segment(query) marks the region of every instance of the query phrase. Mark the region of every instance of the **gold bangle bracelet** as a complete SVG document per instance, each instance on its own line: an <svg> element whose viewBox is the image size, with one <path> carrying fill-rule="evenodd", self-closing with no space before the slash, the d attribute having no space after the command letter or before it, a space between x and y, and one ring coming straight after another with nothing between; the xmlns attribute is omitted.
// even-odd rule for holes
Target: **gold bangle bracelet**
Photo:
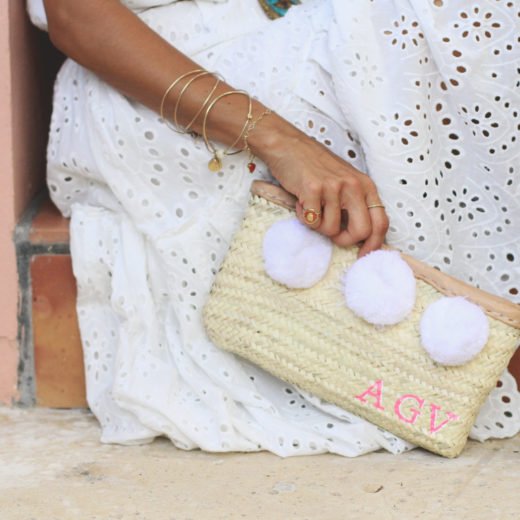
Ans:
<svg viewBox="0 0 520 520"><path fill-rule="evenodd" d="M251 122L252 118L252 100L248 93L249 108L248 106L248 113L246 117L246 120L239 135L235 141L229 146L227 150L226 155L234 155L239 153L245 150L245 147L230 153L228 151L236 147L237 143L242 140Z"/></svg>
<svg viewBox="0 0 520 520"><path fill-rule="evenodd" d="M166 100L168 96L178 83L184 79L189 76L200 72L204 72L203 69L195 69L184 74L171 83L164 93L161 100L159 113L162 120L167 121L164 115L164 108Z"/></svg>
<svg viewBox="0 0 520 520"><path fill-rule="evenodd" d="M207 71L204 71L197 74L193 77L187 81L178 94L176 103L174 108L173 115L174 130L178 133L185 134L183 133L188 133L189 128L194 122L197 116L186 126L185 126L183 130L177 130L177 128L182 128L178 121L178 112L182 98L185 93L192 84L193 82L202 77L210 75L211 73ZM200 115L200 109L197 115Z"/></svg>
<svg viewBox="0 0 520 520"><path fill-rule="evenodd" d="M208 166L211 171L220 171L222 167L222 158L226 155L230 155L229 150L233 148L243 136L251 120L252 102L251 98L247 92L242 90L237 90L233 91L229 91L219 95L210 103L206 110L202 125L202 136L207 149L213 156L211 160L209 161ZM248 116L240 134L233 144L226 149L222 151L217 150L209 141L207 135L207 122L209 114L216 104L223 98L234 94L238 94L247 96L249 100ZM238 153L244 150L239 150L233 153Z"/></svg>
<svg viewBox="0 0 520 520"><path fill-rule="evenodd" d="M215 83L211 90L203 102L201 106L190 122L186 126L184 130L188 132L192 126L199 117L202 112L206 106L217 89L219 85L224 79L220 76L218 74L214 74L217 78ZM177 105L176 108L177 110Z"/></svg>

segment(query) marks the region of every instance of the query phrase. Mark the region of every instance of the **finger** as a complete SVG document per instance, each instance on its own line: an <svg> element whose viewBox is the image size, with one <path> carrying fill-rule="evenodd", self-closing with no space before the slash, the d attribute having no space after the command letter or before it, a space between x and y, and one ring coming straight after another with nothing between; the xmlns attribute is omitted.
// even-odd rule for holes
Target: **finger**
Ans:
<svg viewBox="0 0 520 520"><path fill-rule="evenodd" d="M366 204L366 196L360 184L351 184L342 190L342 207L348 211L347 227L334 237L334 242L338 245L345 247L351 246L368 239L372 232L372 223L370 214Z"/></svg>
<svg viewBox="0 0 520 520"><path fill-rule="evenodd" d="M303 224L308 226L304 219L304 211L303 206L298 200L296 203L296 209L295 207L297 217Z"/></svg>
<svg viewBox="0 0 520 520"><path fill-rule="evenodd" d="M327 236L335 236L341 231L341 214L340 191L339 186L329 185L324 195L324 200L322 220L317 230L321 233Z"/></svg>
<svg viewBox="0 0 520 520"><path fill-rule="evenodd" d="M296 203L295 210L297 218L301 221L303 220L303 211L301 203L298 200Z"/></svg>
<svg viewBox="0 0 520 520"><path fill-rule="evenodd" d="M305 187L305 189L299 201L301 205L301 212L299 217L301 222L313 229L317 229L320 225L322 220L322 209L321 186L316 184L309 183Z"/></svg>
<svg viewBox="0 0 520 520"><path fill-rule="evenodd" d="M388 229L389 223L384 207L374 207L374 208L369 209L372 221L372 234L365 240L358 253L358 257L361 257L369 253L382 247Z"/></svg>

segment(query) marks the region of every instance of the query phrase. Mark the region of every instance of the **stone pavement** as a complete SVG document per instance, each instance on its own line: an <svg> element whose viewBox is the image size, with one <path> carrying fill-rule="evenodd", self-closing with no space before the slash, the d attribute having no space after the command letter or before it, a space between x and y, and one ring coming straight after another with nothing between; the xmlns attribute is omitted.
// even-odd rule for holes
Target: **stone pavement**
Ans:
<svg viewBox="0 0 520 520"><path fill-rule="evenodd" d="M103 445L98 442L99 431L95 419L85 411L0 408L0 520L232 520L236 519L271 520L443 519L485 520L520 519L520 436L505 441L471 442L459 458L450 460L419 450L397 456L380 452L352 459L331 455L323 455L283 459L267 453L227 454L180 451L163 438L145 446L123 446Z"/></svg>

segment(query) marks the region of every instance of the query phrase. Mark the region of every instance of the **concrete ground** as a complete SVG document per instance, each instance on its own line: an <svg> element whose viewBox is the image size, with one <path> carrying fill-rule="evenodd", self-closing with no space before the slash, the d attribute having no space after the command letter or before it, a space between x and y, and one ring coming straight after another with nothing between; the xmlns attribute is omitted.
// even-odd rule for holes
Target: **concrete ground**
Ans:
<svg viewBox="0 0 520 520"><path fill-rule="evenodd" d="M481 443L471 442L459 459L449 460L418 450L397 456L381 452L350 459L329 455L283 459L267 453L241 454L211 454L198 451L187 452L175 449L167 440L161 439L149 445L128 447L99 444L97 424L91 415L83 411L0 409L0 520L202 520L267 519L271 520L442 519L489 520L520 519L520 436L510 440Z"/></svg>

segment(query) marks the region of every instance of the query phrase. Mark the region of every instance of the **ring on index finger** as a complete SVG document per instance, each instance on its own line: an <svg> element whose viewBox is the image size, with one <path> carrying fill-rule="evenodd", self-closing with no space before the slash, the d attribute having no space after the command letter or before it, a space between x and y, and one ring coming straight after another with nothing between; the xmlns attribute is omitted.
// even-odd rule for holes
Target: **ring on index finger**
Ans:
<svg viewBox="0 0 520 520"><path fill-rule="evenodd" d="M316 223L319 219L321 216L322 212L318 210L311 208L303 208L303 217L306 223L311 225Z"/></svg>

